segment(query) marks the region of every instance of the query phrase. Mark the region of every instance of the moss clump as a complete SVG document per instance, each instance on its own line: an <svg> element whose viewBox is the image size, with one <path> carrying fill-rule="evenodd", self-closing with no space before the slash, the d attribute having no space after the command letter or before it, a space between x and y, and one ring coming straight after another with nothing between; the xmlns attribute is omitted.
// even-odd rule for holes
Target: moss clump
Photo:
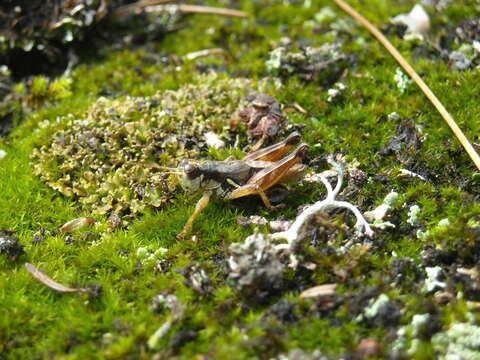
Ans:
<svg viewBox="0 0 480 360"><path fill-rule="evenodd" d="M174 187L165 182L163 173L154 168L143 166L154 163L165 166L175 166L181 158L205 154L208 149L203 134L213 131L232 143L228 128L228 120L235 110L235 106L252 90L252 82L245 79L221 79L215 74L199 76L195 84L184 86L178 90L161 92L149 97L130 97L113 99L101 98L80 118L68 115L46 125L49 135L45 144L34 149L32 156L34 172L51 187L66 196L78 198L81 204L99 214L115 213L121 216L133 215L143 211L146 206L161 207L170 197Z"/></svg>
<svg viewBox="0 0 480 360"><path fill-rule="evenodd" d="M60 78L50 82L49 79L43 76L38 76L33 79L29 88L29 93L26 99L28 104L34 107L38 107L46 103L53 103L67 98L72 96L71 87L72 80L67 78ZM21 90L19 87L17 90Z"/></svg>

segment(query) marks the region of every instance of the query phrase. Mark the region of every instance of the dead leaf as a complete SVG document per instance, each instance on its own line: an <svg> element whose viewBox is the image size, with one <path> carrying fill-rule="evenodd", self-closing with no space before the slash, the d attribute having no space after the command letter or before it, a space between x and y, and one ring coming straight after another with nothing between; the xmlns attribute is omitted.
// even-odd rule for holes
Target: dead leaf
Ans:
<svg viewBox="0 0 480 360"><path fill-rule="evenodd" d="M64 233L71 233L81 229L97 221L93 218L89 217L82 217L72 220L71 220L64 224L59 230L59 232Z"/></svg>
<svg viewBox="0 0 480 360"><path fill-rule="evenodd" d="M45 285L56 291L66 293L71 293L75 292L82 293L87 293L90 291L85 288L73 288L65 286L55 281L33 265L29 263L25 263L25 266L30 273L34 277Z"/></svg>
<svg viewBox="0 0 480 360"><path fill-rule="evenodd" d="M335 295L335 291L337 286L337 284L325 284L317 286L308 289L304 291L300 294L300 298L309 298L322 297Z"/></svg>

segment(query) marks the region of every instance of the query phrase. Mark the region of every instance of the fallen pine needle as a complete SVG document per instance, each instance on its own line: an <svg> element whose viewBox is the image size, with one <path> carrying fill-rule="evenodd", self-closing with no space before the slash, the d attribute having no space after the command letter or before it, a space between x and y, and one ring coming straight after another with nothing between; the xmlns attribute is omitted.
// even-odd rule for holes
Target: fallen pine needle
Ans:
<svg viewBox="0 0 480 360"><path fill-rule="evenodd" d="M73 293L75 292L80 293L90 293L89 289L85 288L73 288L65 286L57 282L44 273L33 265L29 263L25 263L25 268L29 271L31 275L48 287L59 292L68 293Z"/></svg>
<svg viewBox="0 0 480 360"><path fill-rule="evenodd" d="M452 117L435 95L413 68L403 57L398 51L378 29L354 9L342 0L335 0L338 6L342 8L346 12L369 30L377 39L390 53L421 89L447 123L466 151L479 170L480 170L480 158L478 154L456 123Z"/></svg>

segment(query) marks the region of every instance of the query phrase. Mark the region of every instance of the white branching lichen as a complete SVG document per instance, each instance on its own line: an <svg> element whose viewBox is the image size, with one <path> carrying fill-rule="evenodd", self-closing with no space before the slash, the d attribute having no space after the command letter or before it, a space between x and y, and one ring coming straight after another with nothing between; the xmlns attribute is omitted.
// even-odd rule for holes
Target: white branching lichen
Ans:
<svg viewBox="0 0 480 360"><path fill-rule="evenodd" d="M288 267L295 269L301 263L302 253L302 243L306 236L306 228L311 219L318 214L332 209L343 208L350 210L355 216L357 220L355 226L357 235L372 237L374 232L357 207L345 201L335 200L342 186L344 173L344 167L331 159L329 161L336 171L337 183L334 189L324 174L316 174L316 178L324 184L327 190L327 195L325 199L307 207L286 230L267 235L256 233L246 238L244 243L235 243L230 246L231 256L228 261L229 270L229 279L234 283L236 288L243 293L255 288L256 296L268 294L279 287L286 267L285 262L280 259L288 256ZM287 243L274 244L279 240L286 240ZM302 263L307 268L308 264Z"/></svg>
<svg viewBox="0 0 480 360"><path fill-rule="evenodd" d="M340 201L335 199L339 192L342 186L344 173L344 167L330 159L329 162L337 171L337 183L334 189L328 180L323 176L319 175L319 178L325 186L327 190L327 195L325 199L317 202L305 209L296 219L289 229L285 231L272 234L272 238L278 240L282 239L287 241L290 248L294 248L298 246L298 242L303 238L302 231L310 219L315 215L336 208L344 208L350 210L355 216L357 220L355 226L357 233L362 236L364 235L369 237L373 236L374 232L357 207L346 201Z"/></svg>

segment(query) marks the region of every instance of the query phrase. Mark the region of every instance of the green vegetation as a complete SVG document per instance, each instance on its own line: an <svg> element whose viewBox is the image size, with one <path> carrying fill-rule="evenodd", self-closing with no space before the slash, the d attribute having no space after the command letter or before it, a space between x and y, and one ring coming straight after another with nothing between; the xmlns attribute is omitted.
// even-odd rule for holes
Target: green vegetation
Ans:
<svg viewBox="0 0 480 360"><path fill-rule="evenodd" d="M23 120L9 135L0 139L0 149L7 153L0 161L0 230L14 230L26 253L15 260L0 253L0 359L166 358L273 358L300 347L307 355L317 350L331 359L353 355L362 339L376 338L383 348L374 357L386 358L397 351L412 359L433 359L456 350L447 344L468 329L478 333L479 271L480 225L479 180L475 167L433 107L412 83L402 93L394 79L398 65L371 36L328 1L244 1L239 8L252 15L246 20L196 14L184 28L166 35L162 41L140 49L106 50L101 58L73 69L70 78L51 79L41 76L15 87L17 103L24 107ZM301 182L292 186L285 209L269 211L257 199L226 202L215 198L193 226L193 239L176 240L200 195L185 194L168 181L168 192L158 187L159 172L139 166L128 168L120 159L174 166L184 157L223 159L249 144L244 125L235 133L229 126L234 112L246 105L245 97L253 91L265 92L286 104L299 103L307 112L284 112L294 126L304 125L302 140L309 144L312 172L327 170L326 155L343 153L349 172L341 197L365 211L375 209L392 190L400 195L385 218L397 227L376 230L373 240L354 238L353 217L346 212L334 212L306 244L305 267L286 270L280 288L259 299L241 292L228 276L229 246L252 234L255 228L237 225L237 216L261 215L272 221L281 215L294 220L298 207L325 198L325 189L321 183ZM388 33L390 39L422 75L471 140L478 142L480 123L476 120L480 85L477 68L451 72L450 65L429 42L406 41L387 28L388 18L409 11L415 2L355 1L349 2ZM305 77L308 65L318 65L318 58L298 59L293 72L270 71L272 51L283 44L295 54L306 44L314 48L336 44L342 61ZM439 12L430 11L435 34L450 34L467 19L479 16L478 4L453 2ZM33 278L22 265L31 262L61 284L82 287L97 283L103 287L101 296L56 293ZM302 299L301 291L323 283L338 283L337 294L331 299ZM190 61L177 61L189 52L218 47L225 48L235 59L230 63L215 55ZM69 235L55 231L67 221L84 216L96 217L96 224ZM185 309L179 319L170 305L152 306L152 299L159 294L175 294ZM228 147L220 150L197 144L210 129L220 135ZM423 289L428 268L439 266L443 273L437 281L443 285L428 293ZM111 158L83 142L87 132L94 132L117 158ZM378 315L363 316L366 307L384 293L390 300ZM171 327L152 350L146 344L157 329L171 320ZM328 89L340 80L347 87L330 101ZM430 313L429 323L414 329L414 315ZM409 211L416 204L420 209L413 224L408 223ZM132 183L152 190L149 195L134 193ZM90 165L105 166L105 173L87 174ZM479 341L457 345L470 354ZM121 225L112 226L112 212L121 217ZM426 179L404 175L405 168ZM188 136L195 144L191 150L184 143ZM451 50L461 46L449 38ZM212 5L225 6L226 1L211 1ZM258 231L267 233L267 226L258 226ZM132 148L121 145L125 138ZM324 11L327 5L335 15ZM176 142L165 142L170 135Z"/></svg>

